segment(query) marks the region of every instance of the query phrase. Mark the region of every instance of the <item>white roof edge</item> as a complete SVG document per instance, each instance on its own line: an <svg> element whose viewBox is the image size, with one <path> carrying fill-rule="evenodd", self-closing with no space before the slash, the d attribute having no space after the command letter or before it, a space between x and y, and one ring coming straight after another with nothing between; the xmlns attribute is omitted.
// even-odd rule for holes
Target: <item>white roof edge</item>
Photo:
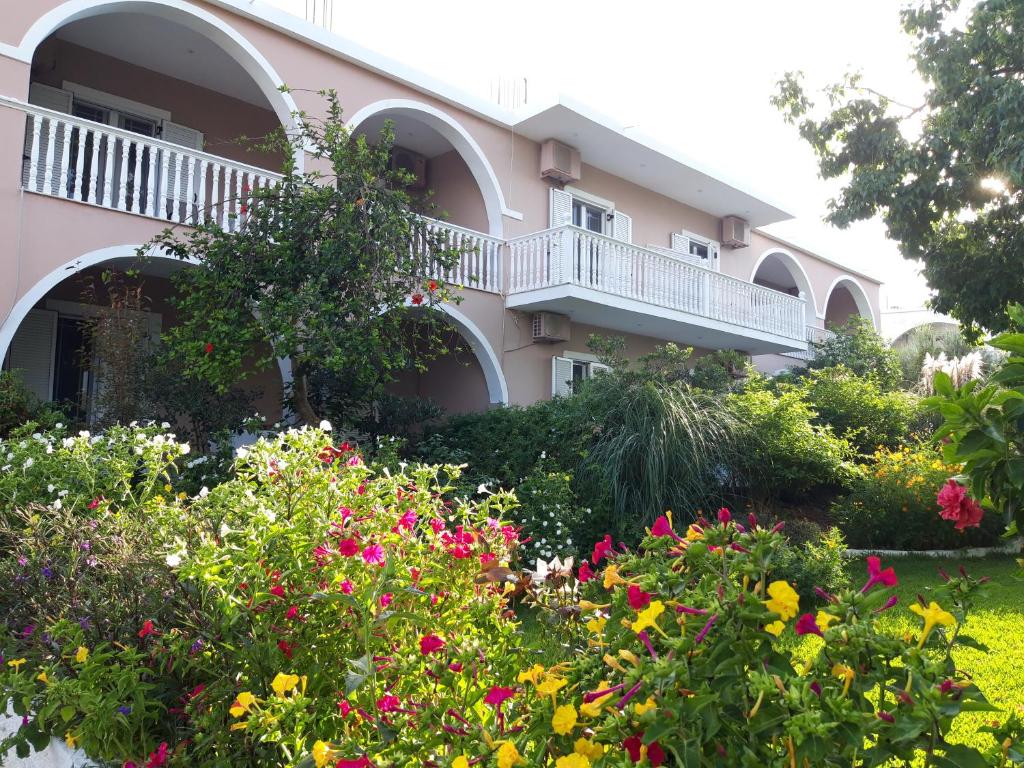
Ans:
<svg viewBox="0 0 1024 768"><path fill-rule="evenodd" d="M759 227L755 227L752 231L783 246L799 250L811 257L842 270L846 273L864 279L881 286L885 284L884 280L861 271L835 260L824 256L802 245L770 233Z"/></svg>

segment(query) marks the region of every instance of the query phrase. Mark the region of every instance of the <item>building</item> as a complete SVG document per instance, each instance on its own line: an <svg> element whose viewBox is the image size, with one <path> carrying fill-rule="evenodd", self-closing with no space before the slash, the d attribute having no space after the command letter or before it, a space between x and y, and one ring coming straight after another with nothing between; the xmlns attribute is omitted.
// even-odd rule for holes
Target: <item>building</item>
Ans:
<svg viewBox="0 0 1024 768"><path fill-rule="evenodd" d="M171 222L186 226L200 216L218 217L230 227L242 190L276 181L282 158L248 152L233 139L292 124L294 112L323 108L315 89L336 88L353 131L374 134L387 119L394 121L399 146L447 216L435 225L474 247L454 277L466 285L462 304L445 308L473 354L469 360L446 356L424 374L410 374L399 383L400 391L434 398L451 412L530 402L567 391L569 381L598 370L585 345L589 333L623 335L631 356L669 340L701 350L736 348L770 371L807 359L809 340L857 312L877 324L879 282L764 233L760 228L790 217L784 210L699 162L625 132L609 119L569 99L509 113L254 0L7 0L0 44L0 354L42 398L77 398L91 384L72 353L81 343L81 321L102 310L79 296L74 276L132 262L136 248ZM147 265L153 333L174 322L166 278L181 263L157 259ZM285 364L256 377L265 394L264 413L273 413L289 373ZM308 90L281 93L281 84Z"/></svg>

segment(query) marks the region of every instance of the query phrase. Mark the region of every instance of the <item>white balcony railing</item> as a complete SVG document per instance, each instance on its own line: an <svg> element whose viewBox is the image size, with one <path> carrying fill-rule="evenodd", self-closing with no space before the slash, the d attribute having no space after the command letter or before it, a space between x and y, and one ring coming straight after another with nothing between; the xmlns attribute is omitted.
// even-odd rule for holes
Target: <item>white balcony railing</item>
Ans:
<svg viewBox="0 0 1024 768"><path fill-rule="evenodd" d="M6 105L22 109L26 114L26 129L21 186L29 191L182 224L215 221L227 230L234 230L243 217L250 190L278 183L282 176L273 172L160 140L42 108L6 101Z"/></svg>
<svg viewBox="0 0 1024 768"><path fill-rule="evenodd" d="M450 269L444 270L435 268L431 272L434 276L448 283L464 286L495 293L502 292L502 248L505 241L475 231L423 216L427 228L433 235L440 235L446 246L460 250L462 255L459 263Z"/></svg>
<svg viewBox="0 0 1024 768"><path fill-rule="evenodd" d="M511 259L509 292L515 294L563 285L574 285L792 339L804 339L805 300L688 263L668 255L620 241L573 226L562 226L509 241Z"/></svg>
<svg viewBox="0 0 1024 768"><path fill-rule="evenodd" d="M787 352L781 353L785 356L805 361L809 361L814 359L816 355L816 350L814 345L822 342L835 336L835 332L827 329L811 326L806 326L806 338L807 342L806 349L793 352Z"/></svg>

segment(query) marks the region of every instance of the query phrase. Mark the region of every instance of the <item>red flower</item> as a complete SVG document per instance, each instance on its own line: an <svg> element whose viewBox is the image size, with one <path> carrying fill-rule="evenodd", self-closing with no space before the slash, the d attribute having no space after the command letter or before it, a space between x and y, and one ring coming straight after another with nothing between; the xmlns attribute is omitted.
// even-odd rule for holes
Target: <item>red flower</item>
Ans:
<svg viewBox="0 0 1024 768"><path fill-rule="evenodd" d="M376 703L378 711L385 713L394 712L400 708L400 701L398 697L389 694L381 697Z"/></svg>
<svg viewBox="0 0 1024 768"><path fill-rule="evenodd" d="M623 741L623 749L627 752L630 759L633 763L638 763L641 759L641 750L643 745L640 736L636 735L632 735Z"/></svg>
<svg viewBox="0 0 1024 768"><path fill-rule="evenodd" d="M281 585L277 584L270 588L269 593L279 598L285 598L285 588Z"/></svg>
<svg viewBox="0 0 1024 768"><path fill-rule="evenodd" d="M149 620L145 620L141 629L139 630L138 635L139 638L144 638L150 635L154 635L158 634L154 627L153 621Z"/></svg>
<svg viewBox="0 0 1024 768"><path fill-rule="evenodd" d="M655 768L657 768L663 764L666 758L665 752L656 741L648 745L647 757L651 764Z"/></svg>
<svg viewBox="0 0 1024 768"><path fill-rule="evenodd" d="M796 635L815 634L822 637L822 632L816 623L814 615L809 612L800 616L795 626Z"/></svg>
<svg viewBox="0 0 1024 768"><path fill-rule="evenodd" d="M489 691L485 697L484 702L496 708L500 708L501 704L506 700L513 697L517 691L513 688L504 687L495 685Z"/></svg>
<svg viewBox="0 0 1024 768"><path fill-rule="evenodd" d="M205 354L209 355L213 352L214 348L213 344L209 342L208 341L205 345L204 350L205 348Z"/></svg>
<svg viewBox="0 0 1024 768"><path fill-rule="evenodd" d="M422 294L417 292L412 294L411 299L411 303L414 305L422 305L424 298Z"/></svg>
<svg viewBox="0 0 1024 768"><path fill-rule="evenodd" d="M338 547L339 554L346 557L351 557L359 552L359 545L355 538L348 538L340 541L339 540Z"/></svg>
<svg viewBox="0 0 1024 768"><path fill-rule="evenodd" d="M340 712L343 718L347 717L347 715L351 712L352 708L348 701L344 700L340 700L337 705Z"/></svg>
<svg viewBox="0 0 1024 768"><path fill-rule="evenodd" d="M962 531L970 527L979 527L984 513L976 501L967 495L966 488L950 478L937 495L937 502L941 508L940 515L943 520L956 520L955 529Z"/></svg>
<svg viewBox="0 0 1024 768"><path fill-rule="evenodd" d="M436 291L438 287L438 283L434 280L430 280L428 284L428 288L430 292Z"/></svg>
<svg viewBox="0 0 1024 768"><path fill-rule="evenodd" d="M100 496L93 499L88 505L88 509L95 510L105 499L101 496Z"/></svg>
<svg viewBox="0 0 1024 768"><path fill-rule="evenodd" d="M639 611L646 607L651 602L651 594L644 591L637 586L632 584L628 586L627 594L628 602L633 609Z"/></svg>
<svg viewBox="0 0 1024 768"><path fill-rule="evenodd" d="M660 515L651 528L651 535L658 537L674 537L674 533L671 524L665 515Z"/></svg>
<svg viewBox="0 0 1024 768"><path fill-rule="evenodd" d="M731 521L731 513L727 508L723 507L719 509L717 514L719 522L724 525Z"/></svg>
<svg viewBox="0 0 1024 768"><path fill-rule="evenodd" d="M168 746L166 742L162 742L156 751L149 754L149 758L146 764L146 768L157 768L166 764L167 758Z"/></svg>
<svg viewBox="0 0 1024 768"><path fill-rule="evenodd" d="M591 560L595 566L603 557L607 557L611 553L613 545L612 540L610 535L606 535L601 541L595 543Z"/></svg>
<svg viewBox="0 0 1024 768"><path fill-rule="evenodd" d="M278 649L289 659L292 659L294 650L296 645L287 641L282 639L277 644Z"/></svg>
<svg viewBox="0 0 1024 768"><path fill-rule="evenodd" d="M290 620L294 619L298 616L299 610L296 605L290 605L286 612L286 619Z"/></svg>
<svg viewBox="0 0 1024 768"><path fill-rule="evenodd" d="M437 652L445 647L445 642L439 637L433 634L428 634L421 637L419 641L420 653L425 656Z"/></svg>
<svg viewBox="0 0 1024 768"><path fill-rule="evenodd" d="M579 567L578 576L579 583L586 583L594 578L594 574L591 569L588 561L584 560Z"/></svg>
<svg viewBox="0 0 1024 768"><path fill-rule="evenodd" d="M868 556L867 562L869 573L869 578L860 592L864 593L868 591L877 584L882 584L890 587L895 586L898 582L894 569L891 567L882 570L880 560L877 556Z"/></svg>
<svg viewBox="0 0 1024 768"><path fill-rule="evenodd" d="M453 662L448 665L450 670L455 673L461 673L463 669L463 666L461 662Z"/></svg>

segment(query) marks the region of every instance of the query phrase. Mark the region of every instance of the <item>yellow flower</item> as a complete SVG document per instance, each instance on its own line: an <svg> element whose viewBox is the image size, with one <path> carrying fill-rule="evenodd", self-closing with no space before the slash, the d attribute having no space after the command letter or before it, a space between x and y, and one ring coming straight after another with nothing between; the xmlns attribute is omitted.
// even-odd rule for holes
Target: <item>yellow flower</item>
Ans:
<svg viewBox="0 0 1024 768"><path fill-rule="evenodd" d="M603 657L603 661L609 666L625 675L627 672L626 668L621 665L616 659L609 654L605 654Z"/></svg>
<svg viewBox="0 0 1024 768"><path fill-rule="evenodd" d="M826 630L833 623L840 621L838 617L824 611L818 610L815 622L822 631Z"/></svg>
<svg viewBox="0 0 1024 768"><path fill-rule="evenodd" d="M637 702L634 706L634 712L637 716L641 716L650 710L655 709L657 705L653 697L648 697L646 701L642 703Z"/></svg>
<svg viewBox="0 0 1024 768"><path fill-rule="evenodd" d="M89 650L84 646L79 646L76 652L74 657L76 662L80 663L84 663L87 659L89 655Z"/></svg>
<svg viewBox="0 0 1024 768"><path fill-rule="evenodd" d="M690 524L688 528L686 534L684 538L688 541L695 541L703 538L703 534L694 524Z"/></svg>
<svg viewBox="0 0 1024 768"><path fill-rule="evenodd" d="M66 731L64 738L66 745L71 749L75 749L77 744L77 740L71 731Z"/></svg>
<svg viewBox="0 0 1024 768"><path fill-rule="evenodd" d="M469 768L469 762L465 755L460 755L453 760L451 768Z"/></svg>
<svg viewBox="0 0 1024 768"><path fill-rule="evenodd" d="M517 677L517 681L520 683L529 682L536 686L541 677L544 673L545 669L541 664L535 664L529 669L520 673Z"/></svg>
<svg viewBox="0 0 1024 768"><path fill-rule="evenodd" d="M45 670L37 675L36 679L48 685L50 681L49 682L48 676Z"/></svg>
<svg viewBox="0 0 1024 768"><path fill-rule="evenodd" d="M595 718L599 716L605 702L613 696L611 692L588 703L582 703L579 710L582 715L588 718ZM597 687L597 690L605 690L610 686L606 680L601 680Z"/></svg>
<svg viewBox="0 0 1024 768"><path fill-rule="evenodd" d="M20 671L20 666L26 663L26 658L21 658L17 659L13 659L7 662L8 666L14 668L16 672Z"/></svg>
<svg viewBox="0 0 1024 768"><path fill-rule="evenodd" d="M575 708L572 703L558 706L554 712L551 722L552 727L557 734L562 735L567 735L571 733L577 722L578 716Z"/></svg>
<svg viewBox="0 0 1024 768"><path fill-rule="evenodd" d="M590 768L590 762L588 758L581 754L575 752L568 755L557 758L555 764L557 768Z"/></svg>
<svg viewBox="0 0 1024 768"><path fill-rule="evenodd" d="M636 620L632 622L631 628L638 634L642 631L650 627L657 628L656 619L665 611L665 606L661 601L655 600L650 603L648 607L639 613Z"/></svg>
<svg viewBox="0 0 1024 768"><path fill-rule="evenodd" d="M165 492L171 492L173 487L169 484L165 484L164 487Z"/></svg>
<svg viewBox="0 0 1024 768"><path fill-rule="evenodd" d="M631 664L635 667L639 667L641 662L637 655L627 649L620 649L618 653L621 658Z"/></svg>
<svg viewBox="0 0 1024 768"><path fill-rule="evenodd" d="M954 626L956 622L955 617L941 608L935 601L932 601L927 608L923 608L917 603L911 605L910 610L923 618L924 622L924 627L918 646L922 648L936 623L948 627Z"/></svg>
<svg viewBox="0 0 1024 768"><path fill-rule="evenodd" d="M855 674L852 668L844 664L836 663L832 668L831 672L836 677L844 679L843 695L847 694Z"/></svg>
<svg viewBox="0 0 1024 768"><path fill-rule="evenodd" d="M583 737L579 737L574 744L574 750L576 753L584 756L591 760L596 760L603 756L605 752L605 746L594 742Z"/></svg>
<svg viewBox="0 0 1024 768"><path fill-rule="evenodd" d="M778 580L770 584L767 591L770 598L765 604L769 610L779 615L782 621L787 621L796 616L799 610L799 596L786 581Z"/></svg>
<svg viewBox="0 0 1024 768"><path fill-rule="evenodd" d="M764 627L765 631L777 637L779 637L785 628L785 624L781 621L776 621L768 624Z"/></svg>
<svg viewBox="0 0 1024 768"><path fill-rule="evenodd" d="M279 672L272 682L271 687L279 697L284 698L285 694L295 689L298 684L300 679L297 675L282 673Z"/></svg>
<svg viewBox="0 0 1024 768"><path fill-rule="evenodd" d="M228 730L234 731L239 730L246 729L248 725L248 721L241 721L232 724Z"/></svg>
<svg viewBox="0 0 1024 768"><path fill-rule="evenodd" d="M588 613L609 608L611 603L597 604L587 600L580 600L578 605L582 613Z"/></svg>
<svg viewBox="0 0 1024 768"><path fill-rule="evenodd" d="M628 583L618 574L618 567L612 564L605 567L603 578L603 585L605 589L612 589L615 585Z"/></svg>
<svg viewBox="0 0 1024 768"><path fill-rule="evenodd" d="M586 627L590 632L596 635L600 635L603 634L606 624L606 619L603 617L596 617L587 622Z"/></svg>
<svg viewBox="0 0 1024 768"><path fill-rule="evenodd" d="M567 680L548 674L543 677L542 682L537 685L537 692L542 695L549 695L554 696L556 692L567 685Z"/></svg>
<svg viewBox="0 0 1024 768"><path fill-rule="evenodd" d="M249 712L252 706L256 701L256 697L250 692L246 691L238 694L235 701L228 710L233 717L238 717Z"/></svg>
<svg viewBox="0 0 1024 768"><path fill-rule="evenodd" d="M525 762L515 746L512 742L506 741L499 746L497 753L497 760L498 768L513 768L513 766L524 764Z"/></svg>
<svg viewBox="0 0 1024 768"><path fill-rule="evenodd" d="M331 749L329 743L319 740L314 743L311 753L317 768L322 768L330 762L331 758Z"/></svg>

